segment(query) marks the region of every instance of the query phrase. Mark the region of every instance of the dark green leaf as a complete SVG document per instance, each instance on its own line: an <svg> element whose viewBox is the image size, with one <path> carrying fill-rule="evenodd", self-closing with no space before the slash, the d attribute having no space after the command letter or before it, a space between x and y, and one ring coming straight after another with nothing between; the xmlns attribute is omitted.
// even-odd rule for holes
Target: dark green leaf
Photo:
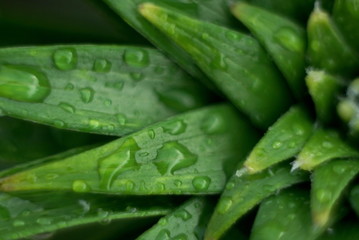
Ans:
<svg viewBox="0 0 359 240"><path fill-rule="evenodd" d="M303 172L297 172L291 173L288 162L283 164L277 165L262 172L254 174L248 174L242 170L238 170L231 178L227 184L226 188L222 194L220 199L208 225L204 240L217 240L241 217L265 198L282 189L297 183L302 182L307 180L307 175Z"/></svg>
<svg viewBox="0 0 359 240"><path fill-rule="evenodd" d="M158 194L208 194L219 193L224 187L227 177L231 175L235 166L241 161L251 148L256 140L257 134L247 122L242 119L233 108L226 105L217 105L173 117L128 136L122 138L105 145L80 154L57 161L35 167L1 179L0 188L4 191L43 190L71 190L79 192L96 192L118 194L135 194L139 195Z"/></svg>
<svg viewBox="0 0 359 240"><path fill-rule="evenodd" d="M355 211L358 216L359 216L359 185L355 185L352 189L350 193L350 197L349 199L352 207Z"/></svg>
<svg viewBox="0 0 359 240"><path fill-rule="evenodd" d="M66 46L8 48L0 49L0 109L7 115L67 129L111 135L123 135L142 128L147 125L177 113L204 105L208 100L207 92L174 64L157 51L148 48L85 45Z"/></svg>
<svg viewBox="0 0 359 240"><path fill-rule="evenodd" d="M302 148L305 143L312 133L313 129L313 124L304 110L300 107L292 107L289 111L280 118L277 121L274 125L270 127L262 139L258 142L244 162L244 165L250 173L254 173L267 168L277 163L288 159L296 155Z"/></svg>
<svg viewBox="0 0 359 240"><path fill-rule="evenodd" d="M171 10L157 6L151 3L145 3L140 6L139 10L141 14L188 52L198 65L216 84L231 100L236 106L249 116L256 125L265 128L272 124L289 106L291 98L281 77L265 52L254 38L221 26L187 17Z"/></svg>
<svg viewBox="0 0 359 240"><path fill-rule="evenodd" d="M305 59L306 39L305 30L294 22L280 15L271 12L265 9L250 5L243 2L240 2L232 7L232 13L248 28L267 50L285 77L293 93L299 98L303 97L305 84L303 80L305 73Z"/></svg>

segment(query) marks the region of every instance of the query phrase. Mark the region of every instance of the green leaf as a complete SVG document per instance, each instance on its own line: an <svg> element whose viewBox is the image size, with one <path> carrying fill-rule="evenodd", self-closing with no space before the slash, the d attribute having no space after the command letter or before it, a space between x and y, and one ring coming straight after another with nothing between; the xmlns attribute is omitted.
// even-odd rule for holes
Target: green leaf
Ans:
<svg viewBox="0 0 359 240"><path fill-rule="evenodd" d="M80 154L57 161L35 167L0 180L0 190L5 191L44 190L72 190L76 192L96 192L101 193L141 195L156 194L210 194L219 193L224 187L227 177L231 175L236 165L241 161L251 148L257 139L257 134L249 124L231 107L227 105L216 105L176 116L105 145Z"/></svg>
<svg viewBox="0 0 359 240"><path fill-rule="evenodd" d="M336 98L339 92L341 85L338 79L322 70L315 70L311 69L307 71L307 75L305 79L310 94L314 102L317 116L319 120L325 123L330 122L335 114L335 110Z"/></svg>
<svg viewBox="0 0 359 240"><path fill-rule="evenodd" d="M337 132L333 130L318 128L307 142L299 154L296 160L293 165L293 170L299 168L306 170L312 170L320 164L333 159L340 158L359 157L359 152L355 149L350 146L342 140Z"/></svg>
<svg viewBox="0 0 359 240"><path fill-rule="evenodd" d="M171 10L157 6L151 3L144 3L139 8L140 13L169 37L188 52L198 65L232 101L236 106L249 116L252 121L261 128L265 128L272 124L289 106L291 98L280 75L264 51L255 39L249 36L229 29L221 26L187 17Z"/></svg>
<svg viewBox="0 0 359 240"><path fill-rule="evenodd" d="M355 73L356 73L359 66L359 59L353 50L348 45L330 17L327 12L323 11L317 4L309 19L307 28L308 36L308 57L311 65L317 68L322 69L334 74L341 74L345 76L350 76Z"/></svg>
<svg viewBox="0 0 359 240"><path fill-rule="evenodd" d="M265 198L282 189L297 183L302 182L307 180L307 176L305 172L297 172L291 173L287 162L278 165L256 174L248 174L242 170L238 170L227 183L226 188L222 194L209 223L207 229L205 236L205 240L213 240L218 239L241 217Z"/></svg>
<svg viewBox="0 0 359 240"><path fill-rule="evenodd" d="M280 118L277 121L274 125L270 127L266 133L252 150L249 156L245 159L244 165L250 173L258 172L271 166L277 163L288 159L296 155L302 148L305 143L312 133L313 129L313 124L306 112L300 107L292 107L289 111Z"/></svg>
<svg viewBox="0 0 359 240"><path fill-rule="evenodd" d="M308 191L292 188L287 190L282 191L278 194L271 197L263 201L260 206L252 228L251 240L272 240L285 239L296 240L311 239L312 234L311 231L312 227L311 222L309 198Z"/></svg>
<svg viewBox="0 0 359 240"><path fill-rule="evenodd" d="M359 52L359 41L358 43L359 35L359 29L358 25L359 17L359 10L358 6L359 2L358 0L335 0L333 11L333 17L338 27L349 44Z"/></svg>
<svg viewBox="0 0 359 240"><path fill-rule="evenodd" d="M147 48L85 45L63 46L14 48L0 49L0 109L9 116L25 119L60 128L111 135L123 135L142 128L147 125L177 113L204 105L209 100L207 93L186 74L157 51Z"/></svg>
<svg viewBox="0 0 359 240"><path fill-rule="evenodd" d="M202 239L203 237L204 231L210 216L211 212L213 206L209 201L202 197L197 198L193 198L182 205L173 212L166 216L160 219L158 223L138 237L137 240L169 239L174 239L178 240L185 239Z"/></svg>
<svg viewBox="0 0 359 240"><path fill-rule="evenodd" d="M350 192L350 196L349 199L352 207L355 211L358 217L359 215L359 186L358 184L356 185L352 188Z"/></svg>
<svg viewBox="0 0 359 240"><path fill-rule="evenodd" d="M311 201L311 206L313 222L315 225L317 231L325 230L333 221L336 208L339 204L339 200L343 194L343 192L349 183L359 172L359 159L349 159L347 160L341 160L331 161L315 169L312 178Z"/></svg>
<svg viewBox="0 0 359 240"><path fill-rule="evenodd" d="M359 224L358 220L352 220L344 222L342 221L336 225L332 228L328 229L325 234L318 238L318 240L350 240L359 239L359 230L358 226Z"/></svg>
<svg viewBox="0 0 359 240"><path fill-rule="evenodd" d="M304 83L303 79L305 74L305 59L306 39L305 30L300 26L294 22L278 14L272 12L263 8L256 7L243 2L239 2L232 7L232 13L247 27L266 49L272 57L276 64L283 74L296 97L301 98L304 93Z"/></svg>
<svg viewBox="0 0 359 240"><path fill-rule="evenodd" d="M131 218L141 218L151 216L165 215L171 210L173 204L167 199L149 199L146 201L140 198L123 198L101 195L76 194L51 192L45 193L28 193L17 196L4 193L0 193L0 240L7 240L25 238L36 234L49 232L69 227L98 222L107 223L113 220Z"/></svg>
<svg viewBox="0 0 359 240"><path fill-rule="evenodd" d="M180 47L168 37L157 29L138 13L137 9L139 5L145 2L150 2L174 9L179 12L205 21L212 22L222 25L234 27L237 26L228 9L226 0L199 0L195 1L191 0L178 0L174 1L162 0L104 0L109 6L127 22L150 41L158 48L169 54L169 56L191 75L204 82L208 87L215 89L212 82L210 82L204 74L198 69L189 55Z"/></svg>
<svg viewBox="0 0 359 240"><path fill-rule="evenodd" d="M301 23L306 23L308 17L313 7L314 3L315 0L290 0L292 1L284 0L247 0L245 1L260 7L268 10L275 13L279 14L297 21ZM300 9L300 11L297 10Z"/></svg>

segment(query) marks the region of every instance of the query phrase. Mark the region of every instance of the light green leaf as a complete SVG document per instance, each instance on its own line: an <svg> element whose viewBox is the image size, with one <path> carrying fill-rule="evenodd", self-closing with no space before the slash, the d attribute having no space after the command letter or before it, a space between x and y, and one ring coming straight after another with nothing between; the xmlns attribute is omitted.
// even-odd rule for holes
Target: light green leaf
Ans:
<svg viewBox="0 0 359 240"><path fill-rule="evenodd" d="M4 193L0 193L0 240L9 240L23 238L38 234L90 223L108 223L113 220L131 218L139 218L164 215L171 211L172 207L172 203L167 199L148 199L144 201L140 198L123 198L101 195L97 195L61 193L47 192L49 193L35 193L31 192L17 196Z"/></svg>
<svg viewBox="0 0 359 240"><path fill-rule="evenodd" d="M291 98L281 77L265 52L254 38L218 25L194 19L165 8L157 6L151 3L144 3L138 8L141 14L174 41L188 52L197 64L215 83L239 109L249 116L253 123L262 128L266 128L274 122L289 106Z"/></svg>
<svg viewBox="0 0 359 240"><path fill-rule="evenodd" d="M227 177L231 175L236 165L241 161L251 148L256 140L257 133L233 108L227 105L215 105L173 117L135 133L109 143L105 145L77 155L29 169L4 178L0 180L0 190L5 191L44 190L72 190L78 192L96 192L101 193L141 195L156 194L210 194L219 193L224 187Z"/></svg>
<svg viewBox="0 0 359 240"><path fill-rule="evenodd" d="M137 240L169 239L174 239L178 240L187 239L202 239L203 237L204 231L207 224L213 207L207 199L203 198L193 198L188 201L170 214L160 219L158 223L138 237Z"/></svg>
<svg viewBox="0 0 359 240"><path fill-rule="evenodd" d="M251 233L250 240L276 240L280 239L301 240L305 239L307 240L311 239L312 235L311 231L312 229L310 212L309 195L307 191L299 189L292 188L287 190L282 191L278 194L271 197L263 201L261 204L255 219Z"/></svg>
<svg viewBox="0 0 359 240"><path fill-rule="evenodd" d="M342 140L337 132L333 130L318 128L307 142L299 154L296 160L293 165L293 170L300 168L306 170L312 170L320 164L333 159L340 158L359 157L359 152L355 149L350 146Z"/></svg>
<svg viewBox="0 0 359 240"><path fill-rule="evenodd" d="M300 26L294 22L280 15L263 8L256 7L243 2L239 2L232 7L232 12L253 34L260 42L270 54L285 77L292 91L297 98L303 98L304 90L305 85L303 79L305 75L305 59L306 39L305 30Z"/></svg>
<svg viewBox="0 0 359 240"><path fill-rule="evenodd" d="M110 46L79 45L67 46L33 47L8 48L0 49L0 108L5 115L29 120L61 128L117 136L127 134L162 119L180 112L201 106L208 102L208 93L197 84L185 73L156 50L147 48Z"/></svg>
<svg viewBox="0 0 359 240"><path fill-rule="evenodd" d="M307 176L305 172L297 172L291 173L289 164L286 162L280 165L276 165L269 169L255 174L248 174L242 170L238 170L227 183L226 188L222 194L209 223L207 229L204 240L217 240L241 217L264 199L279 190L297 183L302 182L307 180Z"/></svg>
<svg viewBox="0 0 359 240"><path fill-rule="evenodd" d="M288 159L296 155L302 148L305 143L312 133L313 129L313 124L306 112L300 107L296 106L291 108L288 112L278 119L276 123L268 129L266 133L256 145L246 159L244 165L251 174L267 168L277 163Z"/></svg>

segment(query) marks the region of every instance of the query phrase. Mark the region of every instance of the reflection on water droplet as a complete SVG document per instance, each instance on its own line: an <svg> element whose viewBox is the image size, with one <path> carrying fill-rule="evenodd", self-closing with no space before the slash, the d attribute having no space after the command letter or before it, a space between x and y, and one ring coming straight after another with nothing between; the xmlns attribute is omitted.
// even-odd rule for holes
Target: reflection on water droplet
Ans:
<svg viewBox="0 0 359 240"><path fill-rule="evenodd" d="M286 27L283 27L278 30L275 34L275 40L281 45L288 50L294 52L302 53L304 50L304 44L302 40L302 36L299 35L294 29Z"/></svg>
<svg viewBox="0 0 359 240"><path fill-rule="evenodd" d="M169 240L171 239L170 232L166 229L164 229L160 231L157 235L155 239L156 240Z"/></svg>
<svg viewBox="0 0 359 240"><path fill-rule="evenodd" d="M187 126L183 120L178 120L174 121L168 122L164 125L163 129L165 130L163 131L172 135L178 135L185 132Z"/></svg>
<svg viewBox="0 0 359 240"><path fill-rule="evenodd" d="M282 144L282 142L277 141L273 143L272 146L273 149L277 149L281 148Z"/></svg>
<svg viewBox="0 0 359 240"><path fill-rule="evenodd" d="M67 112L72 113L76 112L75 111L75 107L70 104L64 102L60 102L58 106Z"/></svg>
<svg viewBox="0 0 359 240"><path fill-rule="evenodd" d="M36 220L36 224L37 223L41 225L49 225L53 222L52 221L50 218L42 217L43 218L39 218Z"/></svg>
<svg viewBox="0 0 359 240"><path fill-rule="evenodd" d="M226 34L226 38L229 40L236 41L240 39L241 38L240 34L236 33L238 32L232 31L227 31Z"/></svg>
<svg viewBox="0 0 359 240"><path fill-rule="evenodd" d="M121 125L125 125L126 123L126 118L124 114L118 113L120 114L116 114L116 118L119 124Z"/></svg>
<svg viewBox="0 0 359 240"><path fill-rule="evenodd" d="M90 188L85 181L81 180L75 180L72 184L72 190L75 192L87 192L91 189Z"/></svg>
<svg viewBox="0 0 359 240"><path fill-rule="evenodd" d="M339 165L334 165L333 168L332 168L335 173L339 174L339 175L344 173L346 170L347 169L343 166Z"/></svg>
<svg viewBox="0 0 359 240"><path fill-rule="evenodd" d="M164 217L160 219L158 223L159 223L159 225L163 226L167 224L168 222L166 217Z"/></svg>
<svg viewBox="0 0 359 240"><path fill-rule="evenodd" d="M109 212L107 211L105 211L101 208L100 207L97 211L97 216L100 218L106 218L109 214Z"/></svg>
<svg viewBox="0 0 359 240"><path fill-rule="evenodd" d="M73 48L62 48L64 49L59 49L54 52L53 56L53 60L56 67L61 70L71 70L77 67L77 54L75 49Z"/></svg>
<svg viewBox="0 0 359 240"><path fill-rule="evenodd" d="M41 72L35 69L25 66L0 65L0 97L11 99L16 101L29 102L42 102L50 93L50 85L48 80L46 76Z"/></svg>
<svg viewBox="0 0 359 240"><path fill-rule="evenodd" d="M220 52L217 52L217 54L212 62L212 67L215 69L217 69L222 71L226 71L228 67L227 63L226 62L226 58L224 54Z"/></svg>
<svg viewBox="0 0 359 240"><path fill-rule="evenodd" d="M25 222L21 220L14 220L13 222L13 226L16 227L20 227L25 225Z"/></svg>
<svg viewBox="0 0 359 240"><path fill-rule="evenodd" d="M107 82L106 81L105 86L112 89L121 90L123 89L124 83L121 81L117 80L116 82Z"/></svg>
<svg viewBox="0 0 359 240"><path fill-rule="evenodd" d="M132 72L134 73L130 73L130 75L131 79L135 81L136 82L142 80L144 78L144 74L139 72Z"/></svg>
<svg viewBox="0 0 359 240"><path fill-rule="evenodd" d="M99 159L99 173L101 178L101 182L100 184L102 188L109 190L116 179L123 173L131 170L135 170L139 169L140 165L136 162L135 156L136 152L140 149L136 141L132 138L127 138L118 149L108 155L104 157Z"/></svg>
<svg viewBox="0 0 359 240"><path fill-rule="evenodd" d="M104 72L102 73L108 72L110 71L112 66L111 62L107 61L109 60L103 59L96 59L93 65L93 71L98 72Z"/></svg>
<svg viewBox="0 0 359 240"><path fill-rule="evenodd" d="M108 99L104 101L104 105L107 106L111 106L112 105L112 101L109 99Z"/></svg>
<svg viewBox="0 0 359 240"><path fill-rule="evenodd" d="M182 181L180 180L176 180L175 179L174 184L176 187L180 187L182 185Z"/></svg>
<svg viewBox="0 0 359 240"><path fill-rule="evenodd" d="M165 184L161 183L156 183L156 189L159 191L164 191L165 189Z"/></svg>
<svg viewBox="0 0 359 240"><path fill-rule="evenodd" d="M65 125L65 123L63 121L59 120L54 120L54 123L53 123L55 127L59 128L63 128Z"/></svg>
<svg viewBox="0 0 359 240"><path fill-rule="evenodd" d="M195 177L192 182L193 187L198 191L200 191L207 190L210 184L211 180L209 177L205 176L201 176L199 177Z"/></svg>
<svg viewBox="0 0 359 240"><path fill-rule="evenodd" d="M74 85L72 83L68 83L65 87L65 90L73 90L74 89Z"/></svg>
<svg viewBox="0 0 359 240"><path fill-rule="evenodd" d="M327 191L329 190L323 189L319 189L316 193L316 195L317 199L321 202L327 202L331 200L332 196L331 192Z"/></svg>
<svg viewBox="0 0 359 240"><path fill-rule="evenodd" d="M100 124L100 122L99 121L94 119L90 119L88 123L88 126L89 124L90 128L95 129L99 128Z"/></svg>
<svg viewBox="0 0 359 240"><path fill-rule="evenodd" d="M322 142L322 145L323 147L328 149L333 148L333 144L327 141L323 141L325 142Z"/></svg>
<svg viewBox="0 0 359 240"><path fill-rule="evenodd" d="M224 214L228 212L231 207L233 203L232 199L228 198L229 197L225 197L219 201L218 208L218 212L222 214Z"/></svg>
<svg viewBox="0 0 359 240"><path fill-rule="evenodd" d="M148 54L145 50L132 48L134 49L127 49L125 52L123 61L124 60L129 66L138 67L143 67L148 65L149 63L149 58Z"/></svg>
<svg viewBox="0 0 359 240"><path fill-rule="evenodd" d="M154 139L155 137L155 133L153 129L149 129L151 130L147 130L149 131L147 132L149 137L151 138L149 139Z"/></svg>
<svg viewBox="0 0 359 240"><path fill-rule="evenodd" d="M84 88L80 89L80 93L81 99L84 103L88 103L92 102L92 101L94 97L95 92L94 91L92 88L86 87L88 88Z"/></svg>
<svg viewBox="0 0 359 240"><path fill-rule="evenodd" d="M216 113L212 113L212 114L206 117L203 121L201 128L205 133L210 134L222 133L222 132L226 131L227 127L226 122L222 115Z"/></svg>
<svg viewBox="0 0 359 240"><path fill-rule="evenodd" d="M174 216L180 218L185 221L186 221L192 218L192 216L187 210L183 209L179 210L174 213Z"/></svg>
<svg viewBox="0 0 359 240"><path fill-rule="evenodd" d="M197 160L197 156L192 153L183 145L177 142L166 142L157 152L157 157L154 163L158 170L162 175L167 174L173 174L177 171L182 169L187 168L195 164Z"/></svg>

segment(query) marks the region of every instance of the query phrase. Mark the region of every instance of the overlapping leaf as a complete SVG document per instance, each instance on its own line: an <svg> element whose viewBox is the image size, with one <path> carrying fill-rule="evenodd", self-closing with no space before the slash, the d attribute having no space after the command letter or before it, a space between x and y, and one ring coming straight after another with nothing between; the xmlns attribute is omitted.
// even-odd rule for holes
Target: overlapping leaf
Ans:
<svg viewBox="0 0 359 240"><path fill-rule="evenodd" d="M142 128L149 124L172 115L176 113L201 106L208 102L207 93L186 74L157 51L148 48L108 46L76 45L68 46L5 48L0 50L0 109L7 115L67 129L111 135L123 135Z"/></svg>

